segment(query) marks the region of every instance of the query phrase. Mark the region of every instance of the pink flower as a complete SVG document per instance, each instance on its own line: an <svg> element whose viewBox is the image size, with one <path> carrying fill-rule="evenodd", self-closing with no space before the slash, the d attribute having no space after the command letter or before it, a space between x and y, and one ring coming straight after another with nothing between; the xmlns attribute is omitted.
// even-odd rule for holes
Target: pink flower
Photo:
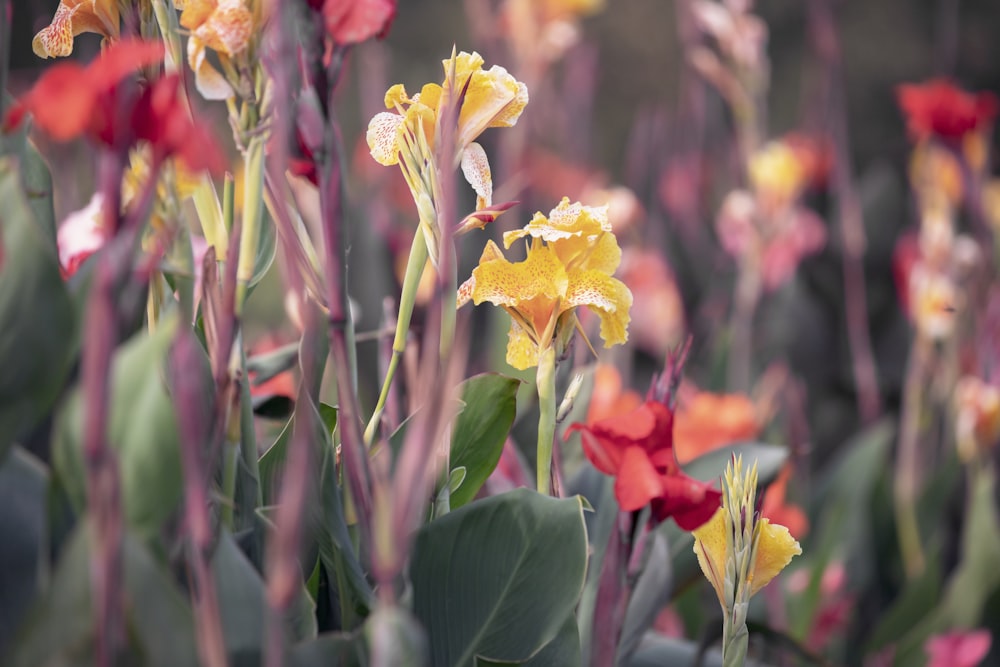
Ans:
<svg viewBox="0 0 1000 667"><path fill-rule="evenodd" d="M928 656L927 667L977 667L989 652L992 639L990 631L985 629L970 631L956 631L930 637L925 643L924 648Z"/></svg>

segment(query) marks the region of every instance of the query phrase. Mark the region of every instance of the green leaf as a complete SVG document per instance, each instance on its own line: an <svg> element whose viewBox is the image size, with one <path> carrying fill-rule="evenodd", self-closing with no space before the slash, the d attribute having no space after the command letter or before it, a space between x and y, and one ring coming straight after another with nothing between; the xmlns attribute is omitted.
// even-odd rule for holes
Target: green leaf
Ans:
<svg viewBox="0 0 1000 667"><path fill-rule="evenodd" d="M983 621L983 612L990 597L1000 586L1000 570L997 566L997 556L1000 552L1000 522L996 502L996 477L992 468L983 467L971 471L969 503L961 544L961 561L947 583L943 599L931 616L921 623L899 644L895 660L898 665L913 664L921 654L923 644L928 636L953 628L976 628Z"/></svg>
<svg viewBox="0 0 1000 667"><path fill-rule="evenodd" d="M558 635L580 596L586 568L587 546L581 503L575 499L554 500L523 488L501 495L480 500L445 515L422 528L416 538L410 566L414 612L428 632L433 666L473 666L478 656L496 661L519 662L529 659Z"/></svg>
<svg viewBox="0 0 1000 667"><path fill-rule="evenodd" d="M0 655L37 594L41 574L44 570L45 560L43 551L45 534L48 473L44 465L27 451L15 446L9 453L0 470L0 533L3 537L3 548L0 552L0 606Z"/></svg>
<svg viewBox="0 0 1000 667"><path fill-rule="evenodd" d="M557 636L531 658L522 664L528 667L561 667L582 664L580 637L575 615L570 614L567 618Z"/></svg>
<svg viewBox="0 0 1000 667"><path fill-rule="evenodd" d="M151 537L174 511L181 497L182 481L176 413L163 379L163 367L177 322L174 317L163 319L153 334L139 333L118 349L113 358L111 372L111 403L109 409L108 442L117 449L124 510L129 524L142 536ZM82 451L83 415L84 404L79 386L70 395L59 414L55 430L54 464L75 507L79 510L85 505L85 477ZM207 373L207 367L190 371Z"/></svg>
<svg viewBox="0 0 1000 667"><path fill-rule="evenodd" d="M0 200L3 204L0 214L0 350L0 364L4 370L0 377L0 458L16 437L33 426L49 411L64 383L72 362L76 327L76 320L71 298L61 278L52 231L45 228L45 222L37 220L22 190L18 169L27 164L5 156L0 161Z"/></svg>
<svg viewBox="0 0 1000 667"><path fill-rule="evenodd" d="M92 609L90 567L90 538L86 523L81 523L61 557L50 586L34 607L7 662L12 667L36 667L40 665L91 665L93 660L96 625ZM122 545L125 617L130 660L123 660L121 664L141 664L147 667L170 667L198 664L192 613L172 578L152 556L141 541L126 532Z"/></svg>
<svg viewBox="0 0 1000 667"><path fill-rule="evenodd" d="M723 474L729 462L734 455L741 455L746 465L751 465L756 459L758 466L758 482L760 486L765 486L772 482L777 476L788 457L788 451L786 447L753 442L733 444L705 453L684 466L684 471L690 476L702 481L717 481Z"/></svg>
<svg viewBox="0 0 1000 667"><path fill-rule="evenodd" d="M654 532L648 536L647 551L644 555L644 565L634 586L628 604L618 648L618 662L624 662L633 653L646 631L650 629L658 614L669 601L673 592L673 573L669 547L663 532Z"/></svg>
<svg viewBox="0 0 1000 667"><path fill-rule="evenodd" d="M516 395L520 380L496 374L481 374L463 382L462 400L466 405L456 420L452 438L450 463L453 471L461 467L466 468L466 476L462 484L451 493L450 504L453 511L472 500L495 468L499 460L508 434L516 416Z"/></svg>

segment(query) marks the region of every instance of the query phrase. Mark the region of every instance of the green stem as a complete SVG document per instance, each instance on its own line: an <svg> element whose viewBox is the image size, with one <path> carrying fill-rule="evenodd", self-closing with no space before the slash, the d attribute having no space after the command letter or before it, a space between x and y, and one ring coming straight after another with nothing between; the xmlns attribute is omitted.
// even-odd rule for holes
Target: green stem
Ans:
<svg viewBox="0 0 1000 667"><path fill-rule="evenodd" d="M243 225L241 233L237 275L236 308L237 316L241 315L242 309L255 268L263 216L263 195L264 137L256 136L250 140L244 166L244 176Z"/></svg>
<svg viewBox="0 0 1000 667"><path fill-rule="evenodd" d="M418 230L414 237L411 247L403 282L392 349L392 353L376 407L364 433L364 443L370 447L374 442L379 423L383 414L393 379L401 356L405 349L407 335L415 303L416 293L428 256L426 241L424 235Z"/></svg>
<svg viewBox="0 0 1000 667"><path fill-rule="evenodd" d="M731 618L728 614L724 622L722 667L743 667L746 662L749 634L745 622L738 627L731 627L733 624Z"/></svg>
<svg viewBox="0 0 1000 667"><path fill-rule="evenodd" d="M225 502L221 503L220 511L222 524L231 532L234 528L234 513L236 501L236 484L240 450L240 441L227 438L224 444L223 455L223 463L222 492Z"/></svg>
<svg viewBox="0 0 1000 667"><path fill-rule="evenodd" d="M537 487L540 494L549 495L551 486L551 475L552 451L555 433L556 419L555 375L555 352L554 347L550 345L540 353L536 376L536 384L539 400L539 417L537 451Z"/></svg>

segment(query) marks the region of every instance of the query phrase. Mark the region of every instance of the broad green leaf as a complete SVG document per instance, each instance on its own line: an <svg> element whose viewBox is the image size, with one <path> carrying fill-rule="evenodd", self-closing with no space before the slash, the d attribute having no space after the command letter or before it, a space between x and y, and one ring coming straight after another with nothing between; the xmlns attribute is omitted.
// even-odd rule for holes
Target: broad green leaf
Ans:
<svg viewBox="0 0 1000 667"><path fill-rule="evenodd" d="M0 160L0 326L0 364L4 368L0 378L0 458L16 437L31 427L49 411L64 383L72 361L76 331L76 318L70 297L61 277L51 229L46 229L46 221L37 220L26 199L18 173L21 163L12 157L5 157Z"/></svg>
<svg viewBox="0 0 1000 667"><path fill-rule="evenodd" d="M520 380L495 374L481 374L463 382L462 400L465 406L456 419L452 439L450 464L453 471L461 467L466 469L464 481L450 496L450 507L456 509L472 500L495 468L499 460L507 437L516 415L516 395Z"/></svg>
<svg viewBox="0 0 1000 667"><path fill-rule="evenodd" d="M114 355L110 374L111 399L107 441L117 450L124 509L129 524L141 535L151 537L174 511L181 497L182 477L175 409L164 382L163 366L177 323L176 318L163 319L152 335L141 332L119 348ZM80 510L85 505L85 480L82 447L84 401L78 386L68 398L58 417L54 446L54 464L75 507ZM191 372L208 371L191 368Z"/></svg>
<svg viewBox="0 0 1000 667"><path fill-rule="evenodd" d="M575 616L570 613L556 637L531 658L522 664L528 667L558 667L582 664L581 643L579 632Z"/></svg>
<svg viewBox="0 0 1000 667"><path fill-rule="evenodd" d="M742 456L745 465L750 466L756 459L758 466L758 481L760 486L765 486L771 483L777 476L788 457L787 447L751 442L733 444L705 453L684 466L684 471L690 476L702 481L717 481L723 474L729 462L734 455Z"/></svg>
<svg viewBox="0 0 1000 667"><path fill-rule="evenodd" d="M90 558L91 541L85 523L81 523L61 556L50 586L32 610L6 663L13 667L36 667L40 665L93 665L95 623L91 597ZM184 598L171 577L153 557L141 541L127 532L121 544L124 582L123 597L129 656L121 664L141 664L147 667L172 667L198 664L192 616Z"/></svg>
<svg viewBox="0 0 1000 667"><path fill-rule="evenodd" d="M556 637L580 597L586 568L587 546L581 503L575 499L557 500L521 488L512 492L476 501L445 515L422 528L417 535L410 564L414 613L427 630L431 648L431 664L438 666L473 666L477 657L498 661L516 662L527 660Z"/></svg>
<svg viewBox="0 0 1000 667"><path fill-rule="evenodd" d="M43 552L46 527L46 512L48 472L43 464L27 451L15 445L0 468L0 535L4 536L0 559L0 626L0 655L38 592L38 588L45 563Z"/></svg>

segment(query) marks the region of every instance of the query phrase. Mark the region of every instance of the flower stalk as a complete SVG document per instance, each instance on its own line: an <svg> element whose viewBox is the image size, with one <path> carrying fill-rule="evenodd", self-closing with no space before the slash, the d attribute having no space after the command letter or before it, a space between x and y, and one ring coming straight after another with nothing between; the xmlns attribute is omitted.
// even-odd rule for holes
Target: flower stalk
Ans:
<svg viewBox="0 0 1000 667"><path fill-rule="evenodd" d="M556 420L556 363L554 346L550 346L539 353L536 377L536 384L539 401L539 413L537 451L537 488L540 494L548 495L551 489L553 441L555 436Z"/></svg>

